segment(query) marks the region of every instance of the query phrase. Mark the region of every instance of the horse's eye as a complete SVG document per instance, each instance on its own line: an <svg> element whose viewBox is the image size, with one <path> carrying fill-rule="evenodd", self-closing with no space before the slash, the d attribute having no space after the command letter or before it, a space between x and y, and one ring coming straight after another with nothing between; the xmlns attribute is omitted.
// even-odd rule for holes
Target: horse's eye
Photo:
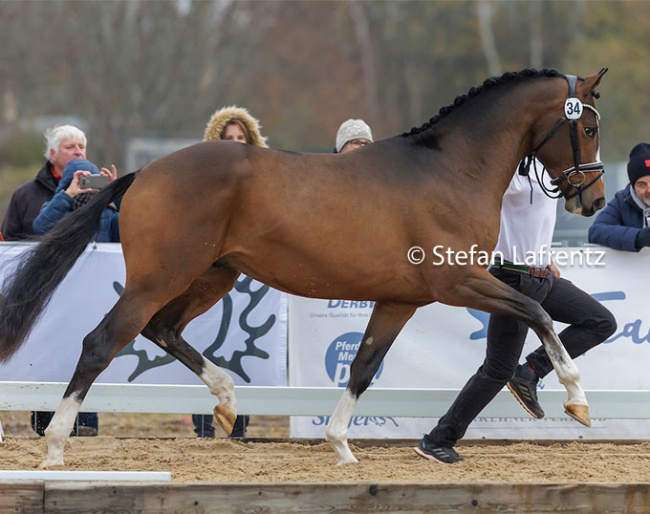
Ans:
<svg viewBox="0 0 650 514"><path fill-rule="evenodd" d="M596 136L597 130L596 128L590 127L585 127L585 129L584 129L586 134L589 138L593 138Z"/></svg>

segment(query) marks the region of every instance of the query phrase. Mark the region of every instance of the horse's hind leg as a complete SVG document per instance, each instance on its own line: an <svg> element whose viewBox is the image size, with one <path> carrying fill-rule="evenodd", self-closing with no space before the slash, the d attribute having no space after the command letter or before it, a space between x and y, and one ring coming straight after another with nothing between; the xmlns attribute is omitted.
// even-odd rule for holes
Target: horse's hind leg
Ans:
<svg viewBox="0 0 650 514"><path fill-rule="evenodd" d="M62 400L45 432L48 454L40 466L44 468L60 467L64 465L63 454L65 443L72 429L76 416L87 393L96 378L109 364L115 356L127 343L135 338L150 318L165 302L161 289L149 284L141 284L140 288L127 288L113 308L94 330L84 338L82 352L71 380L67 387Z"/></svg>
<svg viewBox="0 0 650 514"><path fill-rule="evenodd" d="M529 325L539 337L553 365L559 380L567 390L568 398L564 404L565 412L570 416L586 426L591 424L587 400L580 383L580 375L577 367L564 347L554 329L552 319L540 304L500 281L485 270L476 270L458 284L449 298L439 298L443 302L468 307L503 316L513 317Z"/></svg>
<svg viewBox="0 0 650 514"><path fill-rule="evenodd" d="M213 395L217 396L219 401L214 410L215 417L220 425L227 434L231 434L236 416L236 401L234 393L234 382L230 376L188 344L180 335L189 322L209 309L231 290L240 273L236 270L214 267L194 281L184 293L170 302L151 318L142 334L177 359L197 375L208 387Z"/></svg>
<svg viewBox="0 0 650 514"><path fill-rule="evenodd" d="M350 450L347 438L348 426L357 403L360 396L369 386L387 352L403 327L416 310L417 306L405 304L398 304L376 303L371 318L364 334L356 356L351 366L349 383L336 407L326 431L326 438L338 457L338 465L358 462Z"/></svg>

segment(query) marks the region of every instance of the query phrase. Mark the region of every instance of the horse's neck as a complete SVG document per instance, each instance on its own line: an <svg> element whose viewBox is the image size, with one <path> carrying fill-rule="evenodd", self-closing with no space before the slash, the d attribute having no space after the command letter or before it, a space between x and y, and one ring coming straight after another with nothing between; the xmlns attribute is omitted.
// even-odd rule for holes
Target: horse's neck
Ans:
<svg viewBox="0 0 650 514"><path fill-rule="evenodd" d="M456 188L461 188L467 195L478 200L482 197L494 195L502 196L511 180L524 153L522 139L513 140L494 133L484 136L455 130L429 134L438 141L437 145L422 144L418 146L416 151L410 152L410 156L418 162L427 162L432 174L435 179L431 184L434 189L438 188L441 182L454 184Z"/></svg>
<svg viewBox="0 0 650 514"><path fill-rule="evenodd" d="M449 179L461 183L467 182L477 184L477 194L487 195L494 191L502 195L508 186L522 159L529 153L532 142L532 130L537 119L543 115L549 105L537 105L519 100L526 105L526 109L506 108L499 102L484 101L476 104L475 109L462 109L421 133L421 151L439 153L439 160L450 175Z"/></svg>

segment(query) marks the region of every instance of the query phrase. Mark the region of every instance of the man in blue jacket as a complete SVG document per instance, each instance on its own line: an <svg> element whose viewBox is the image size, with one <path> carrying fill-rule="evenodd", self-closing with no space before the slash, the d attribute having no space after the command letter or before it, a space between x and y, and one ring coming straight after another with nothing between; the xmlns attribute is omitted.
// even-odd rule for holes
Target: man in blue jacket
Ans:
<svg viewBox="0 0 650 514"><path fill-rule="evenodd" d="M641 248L650 246L650 143L639 143L631 150L627 167L630 184L616 193L614 197L597 217L588 232L588 241L618 250L638 252Z"/></svg>

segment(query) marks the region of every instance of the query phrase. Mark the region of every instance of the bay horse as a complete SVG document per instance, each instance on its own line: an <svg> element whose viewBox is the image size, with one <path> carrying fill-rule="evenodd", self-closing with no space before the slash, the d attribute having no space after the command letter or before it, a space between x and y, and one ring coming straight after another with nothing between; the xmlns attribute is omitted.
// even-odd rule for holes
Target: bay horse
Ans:
<svg viewBox="0 0 650 514"><path fill-rule="evenodd" d="M525 174L533 156L545 166L568 211L588 217L604 205L603 165L599 160L599 117L594 105L596 88L607 69L583 78L548 70L524 70L488 79L418 128L341 155L297 153L221 141L199 143L173 153L119 178L96 194L91 202L62 219L50 233L26 253L2 286L0 301L0 361L6 361L19 348L55 290L91 240L104 207L122 197L119 223L127 276L123 293L105 318L84 339L79 362L46 433L48 452L41 468L63 467L65 443L88 389L119 351L141 333L193 371L218 399L214 416L228 434L237 415L233 379L184 341L182 333L187 324L222 299L242 273L287 293L313 298L375 301L374 309L350 371L350 378L325 433L341 465L357 461L347 442L347 428L356 404L403 326L420 306L438 302L514 317L528 324L541 339L567 392L565 411L583 424L590 425L588 406L578 371L554 331L552 321L539 304L494 278L482 263L410 263L409 248L445 248L457 254L479 250L491 253L497 240L502 196L518 165Z"/></svg>

